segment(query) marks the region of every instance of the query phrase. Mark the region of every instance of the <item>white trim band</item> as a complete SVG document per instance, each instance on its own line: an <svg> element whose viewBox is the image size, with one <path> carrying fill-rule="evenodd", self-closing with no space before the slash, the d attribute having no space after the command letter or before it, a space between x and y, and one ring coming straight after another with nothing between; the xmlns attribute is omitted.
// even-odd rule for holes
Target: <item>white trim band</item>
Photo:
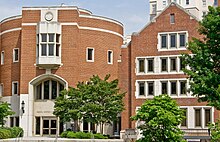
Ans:
<svg viewBox="0 0 220 142"><path fill-rule="evenodd" d="M21 30L23 28L15 28L13 29L7 30L0 33L0 36L6 33L12 32L15 31Z"/></svg>

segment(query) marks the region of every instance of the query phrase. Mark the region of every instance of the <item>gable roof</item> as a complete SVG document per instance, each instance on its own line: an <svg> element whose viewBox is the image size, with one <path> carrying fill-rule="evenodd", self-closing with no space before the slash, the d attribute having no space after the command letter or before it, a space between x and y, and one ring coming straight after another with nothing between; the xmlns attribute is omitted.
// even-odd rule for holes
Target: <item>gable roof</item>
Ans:
<svg viewBox="0 0 220 142"><path fill-rule="evenodd" d="M176 7L183 11L191 17L196 20L199 21L199 19L195 16L192 14L187 10L178 4L174 2L172 2L167 6L156 16L149 22L138 32L135 32L131 35L135 34L139 34L140 33L147 27L152 23L154 23L159 16L170 7L176 5L174 6L178 6Z"/></svg>

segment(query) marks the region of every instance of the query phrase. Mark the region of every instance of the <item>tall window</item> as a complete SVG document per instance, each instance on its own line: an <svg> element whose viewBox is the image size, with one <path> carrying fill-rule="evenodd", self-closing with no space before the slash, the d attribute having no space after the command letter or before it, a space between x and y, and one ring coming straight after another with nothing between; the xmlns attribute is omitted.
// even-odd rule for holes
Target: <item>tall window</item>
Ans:
<svg viewBox="0 0 220 142"><path fill-rule="evenodd" d="M163 72L164 71L168 71L167 68L167 58L162 58L161 61L161 71Z"/></svg>
<svg viewBox="0 0 220 142"><path fill-rule="evenodd" d="M163 7L167 6L166 5L166 0L163 0Z"/></svg>
<svg viewBox="0 0 220 142"><path fill-rule="evenodd" d="M154 94L154 84L155 83L151 82L146 83L148 84L148 94L149 96L153 96Z"/></svg>
<svg viewBox="0 0 220 142"><path fill-rule="evenodd" d="M138 71L140 73L144 73L145 71L145 59L138 59L138 66L139 64Z"/></svg>
<svg viewBox="0 0 220 142"><path fill-rule="evenodd" d="M161 90L162 92L160 93L164 94L168 94L168 88L167 90L168 84L167 86L168 82L161 82Z"/></svg>
<svg viewBox="0 0 220 142"><path fill-rule="evenodd" d="M206 6L206 0L202 0L203 6Z"/></svg>
<svg viewBox="0 0 220 142"><path fill-rule="evenodd" d="M145 96L145 82L138 82L139 88L139 96Z"/></svg>
<svg viewBox="0 0 220 142"><path fill-rule="evenodd" d="M148 64L148 72L153 72L154 70L154 59L149 59L147 60Z"/></svg>
<svg viewBox="0 0 220 142"><path fill-rule="evenodd" d="M113 64L113 51L111 51L109 50L107 54L108 56L108 64Z"/></svg>
<svg viewBox="0 0 220 142"><path fill-rule="evenodd" d="M195 126L197 127L201 127L202 123L201 125L201 109L195 109Z"/></svg>
<svg viewBox="0 0 220 142"><path fill-rule="evenodd" d="M156 6L158 5L154 4L152 6L152 14L156 14Z"/></svg>
<svg viewBox="0 0 220 142"><path fill-rule="evenodd" d="M186 87L186 81L180 81L180 95L186 95L187 88Z"/></svg>
<svg viewBox="0 0 220 142"><path fill-rule="evenodd" d="M85 58L87 58L87 62L94 62L94 48L87 48L87 55L86 53L87 57Z"/></svg>
<svg viewBox="0 0 220 142"><path fill-rule="evenodd" d="M163 34L162 36L161 34L161 48L163 49L168 47L167 44L167 34Z"/></svg>
<svg viewBox="0 0 220 142"><path fill-rule="evenodd" d="M205 126L207 127L211 121L211 109L205 109Z"/></svg>
<svg viewBox="0 0 220 142"><path fill-rule="evenodd" d="M18 93L18 82L17 81L13 81L12 84L12 95L17 95Z"/></svg>
<svg viewBox="0 0 220 142"><path fill-rule="evenodd" d="M186 5L189 5L189 0L186 0Z"/></svg>
<svg viewBox="0 0 220 142"><path fill-rule="evenodd" d="M177 95L177 82L173 81L172 83L171 81L171 95Z"/></svg>
<svg viewBox="0 0 220 142"><path fill-rule="evenodd" d="M60 34L50 33L42 33L37 35L37 56L59 56L60 54ZM42 52L39 52L40 51Z"/></svg>
<svg viewBox="0 0 220 142"><path fill-rule="evenodd" d="M177 46L176 38L176 34L170 34L170 47L172 48L176 48Z"/></svg>
<svg viewBox="0 0 220 142"><path fill-rule="evenodd" d="M170 61L170 71L177 71L176 64L176 58L171 58Z"/></svg>
<svg viewBox="0 0 220 142"><path fill-rule="evenodd" d="M181 108L184 112L183 116L185 117L182 121L181 125L182 127L186 127L187 125L187 108Z"/></svg>
<svg viewBox="0 0 220 142"><path fill-rule="evenodd" d="M59 92L63 90L64 88L64 86L60 83L56 81L52 80L46 80L37 85L35 89L36 89L36 99L39 100L43 100L56 99L59 94Z"/></svg>
<svg viewBox="0 0 220 142"><path fill-rule="evenodd" d="M218 0L214 0L214 5L217 6L218 4Z"/></svg>
<svg viewBox="0 0 220 142"><path fill-rule="evenodd" d="M175 14L171 13L173 14L170 14L170 23L173 24L175 23Z"/></svg>
<svg viewBox="0 0 220 142"><path fill-rule="evenodd" d="M13 62L18 62L19 58L19 50L20 49L16 48L14 49L13 50Z"/></svg>
<svg viewBox="0 0 220 142"><path fill-rule="evenodd" d="M179 41L180 45L180 47L185 47L186 45L186 34L182 33L184 34L180 34L179 36L179 40L181 41Z"/></svg>
<svg viewBox="0 0 220 142"><path fill-rule="evenodd" d="M1 65L5 64L4 63L4 51L2 51L1 54Z"/></svg>

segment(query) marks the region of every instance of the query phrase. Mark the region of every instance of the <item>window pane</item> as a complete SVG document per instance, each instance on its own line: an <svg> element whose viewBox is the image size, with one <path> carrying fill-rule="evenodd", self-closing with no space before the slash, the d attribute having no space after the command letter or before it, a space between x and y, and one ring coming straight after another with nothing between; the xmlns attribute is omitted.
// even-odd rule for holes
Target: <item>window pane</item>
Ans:
<svg viewBox="0 0 220 142"><path fill-rule="evenodd" d="M167 71L167 59L161 59L161 68L162 66L161 70L163 71Z"/></svg>
<svg viewBox="0 0 220 142"><path fill-rule="evenodd" d="M180 84L180 94L182 95L186 95L186 81L181 81Z"/></svg>
<svg viewBox="0 0 220 142"><path fill-rule="evenodd" d="M19 117L15 117L15 124L18 128L19 126Z"/></svg>
<svg viewBox="0 0 220 142"><path fill-rule="evenodd" d="M195 109L195 126L201 126L201 109Z"/></svg>
<svg viewBox="0 0 220 142"><path fill-rule="evenodd" d="M211 109L205 109L205 126L209 126L208 125L211 121Z"/></svg>
<svg viewBox="0 0 220 142"><path fill-rule="evenodd" d="M89 129L88 125L88 121L87 123L84 119L83 124L83 132L88 132L88 127Z"/></svg>
<svg viewBox="0 0 220 142"><path fill-rule="evenodd" d="M143 59L139 59L139 72L145 72L145 60Z"/></svg>
<svg viewBox="0 0 220 142"><path fill-rule="evenodd" d="M49 128L49 120L43 120L43 128Z"/></svg>
<svg viewBox="0 0 220 142"><path fill-rule="evenodd" d="M185 47L186 43L186 41L185 34L180 34L180 47Z"/></svg>
<svg viewBox="0 0 220 142"><path fill-rule="evenodd" d="M185 117L182 121L181 126L187 126L187 109L182 109L184 112L183 116Z"/></svg>
<svg viewBox="0 0 220 142"><path fill-rule="evenodd" d="M108 63L112 63L112 51L108 51Z"/></svg>
<svg viewBox="0 0 220 142"><path fill-rule="evenodd" d="M54 42L54 34L48 34L49 36L49 42Z"/></svg>
<svg viewBox="0 0 220 142"><path fill-rule="evenodd" d="M56 43L60 43L60 34L56 34Z"/></svg>
<svg viewBox="0 0 220 142"><path fill-rule="evenodd" d="M36 88L36 99L42 99L42 84L39 84Z"/></svg>
<svg viewBox="0 0 220 142"><path fill-rule="evenodd" d="M93 60L93 49L87 49L87 57L88 55L87 60Z"/></svg>
<svg viewBox="0 0 220 142"><path fill-rule="evenodd" d="M162 82L162 89L161 87L162 91L162 94L168 94L167 91L167 82Z"/></svg>
<svg viewBox="0 0 220 142"><path fill-rule="evenodd" d="M173 48L177 47L176 44L176 34L171 34L170 36L170 40L171 48Z"/></svg>
<svg viewBox="0 0 220 142"><path fill-rule="evenodd" d="M175 23L175 15L174 14L170 14L170 22L171 24Z"/></svg>
<svg viewBox="0 0 220 142"><path fill-rule="evenodd" d="M14 61L18 61L18 49L14 49Z"/></svg>
<svg viewBox="0 0 220 142"><path fill-rule="evenodd" d="M14 125L14 117L10 117L10 127L13 127Z"/></svg>
<svg viewBox="0 0 220 142"><path fill-rule="evenodd" d="M54 56L54 44L49 44L49 56Z"/></svg>
<svg viewBox="0 0 220 142"><path fill-rule="evenodd" d="M153 61L155 60L152 59L148 59L148 72L153 72L154 65Z"/></svg>
<svg viewBox="0 0 220 142"><path fill-rule="evenodd" d="M51 129L50 135L51 134L52 135L56 135L56 129Z"/></svg>
<svg viewBox="0 0 220 142"><path fill-rule="evenodd" d="M57 97L57 82L56 81L52 81L52 99L56 99Z"/></svg>
<svg viewBox="0 0 220 142"><path fill-rule="evenodd" d="M49 80L47 81L45 81L44 84L44 99L49 99Z"/></svg>
<svg viewBox="0 0 220 142"><path fill-rule="evenodd" d="M145 94L145 83L143 82L139 82L139 96L144 96Z"/></svg>
<svg viewBox="0 0 220 142"><path fill-rule="evenodd" d="M4 52L1 52L1 64L4 64Z"/></svg>
<svg viewBox="0 0 220 142"><path fill-rule="evenodd" d="M56 124L57 126L56 122L58 121L54 120L51 120L51 128L56 128Z"/></svg>
<svg viewBox="0 0 220 142"><path fill-rule="evenodd" d="M148 85L148 95L154 95L154 83L153 82L149 82Z"/></svg>
<svg viewBox="0 0 220 142"><path fill-rule="evenodd" d="M18 84L17 83L13 83L13 94L18 94Z"/></svg>
<svg viewBox="0 0 220 142"><path fill-rule="evenodd" d="M36 128L35 134L38 135L40 134L40 117L36 117L36 126L35 124Z"/></svg>
<svg viewBox="0 0 220 142"><path fill-rule="evenodd" d="M176 71L176 59L172 59L170 60L171 62L171 71Z"/></svg>
<svg viewBox="0 0 220 142"><path fill-rule="evenodd" d="M189 4L189 0L186 0L186 4L188 5Z"/></svg>
<svg viewBox="0 0 220 142"><path fill-rule="evenodd" d="M176 89L177 91L176 82L171 82L171 95L176 95L177 94L176 91L177 93Z"/></svg>
<svg viewBox="0 0 220 142"><path fill-rule="evenodd" d="M61 84L59 84L59 91L60 91L64 90L64 86Z"/></svg>
<svg viewBox="0 0 220 142"><path fill-rule="evenodd" d="M43 56L47 56L47 45L45 44L41 44L42 49L41 50L41 55Z"/></svg>
<svg viewBox="0 0 220 142"><path fill-rule="evenodd" d="M47 34L41 34L41 39L42 37L41 42L47 42Z"/></svg>
<svg viewBox="0 0 220 142"><path fill-rule="evenodd" d="M167 35L161 35L161 48L167 48Z"/></svg>
<svg viewBox="0 0 220 142"><path fill-rule="evenodd" d="M58 44L56 44L56 56L59 56L59 51L60 45Z"/></svg>

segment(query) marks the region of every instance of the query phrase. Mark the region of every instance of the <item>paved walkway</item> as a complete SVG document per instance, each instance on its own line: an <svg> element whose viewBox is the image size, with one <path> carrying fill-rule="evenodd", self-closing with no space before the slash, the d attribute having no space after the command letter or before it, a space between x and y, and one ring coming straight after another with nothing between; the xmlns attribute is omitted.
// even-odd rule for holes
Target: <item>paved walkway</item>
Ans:
<svg viewBox="0 0 220 142"><path fill-rule="evenodd" d="M55 139L57 138L45 137L24 137L20 138L6 139L0 140L0 142L125 142L121 139L73 139L59 138Z"/></svg>

